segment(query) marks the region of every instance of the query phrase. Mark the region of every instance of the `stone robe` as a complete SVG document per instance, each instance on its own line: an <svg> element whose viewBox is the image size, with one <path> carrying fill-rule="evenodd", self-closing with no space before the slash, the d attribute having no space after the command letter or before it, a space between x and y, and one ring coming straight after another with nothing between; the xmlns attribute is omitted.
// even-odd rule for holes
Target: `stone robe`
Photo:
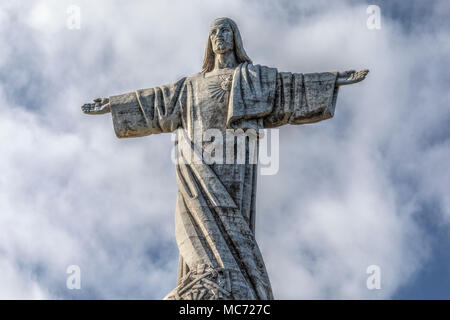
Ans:
<svg viewBox="0 0 450 320"><path fill-rule="evenodd" d="M333 117L338 89L336 85L336 73L303 74L280 72L273 68L244 63L233 69L224 69L205 74L198 73L168 85L110 97L110 103L115 133L119 138L136 137L160 133L176 132L177 161L176 170L178 192L175 216L176 224L176 238L180 253L177 287L167 295L165 299L274 299L265 265L255 239L255 205L257 164L248 161L256 151L249 145L245 145L246 163L209 163L202 156L205 150L211 147L212 141L203 141L196 138L213 129L225 136L226 130L239 129L250 131L276 127L287 124L306 124Z"/></svg>

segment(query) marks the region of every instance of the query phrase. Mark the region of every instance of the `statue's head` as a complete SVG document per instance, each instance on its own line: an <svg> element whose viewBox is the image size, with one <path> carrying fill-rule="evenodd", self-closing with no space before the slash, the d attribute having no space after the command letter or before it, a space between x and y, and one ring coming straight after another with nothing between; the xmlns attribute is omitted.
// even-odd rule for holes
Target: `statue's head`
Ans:
<svg viewBox="0 0 450 320"><path fill-rule="evenodd" d="M244 49L240 33L236 24L231 18L217 18L211 25L207 42L203 64L202 72L205 73L213 70L214 66L215 55L232 51L234 52L237 62L241 63L245 62L252 63L251 59L247 55Z"/></svg>

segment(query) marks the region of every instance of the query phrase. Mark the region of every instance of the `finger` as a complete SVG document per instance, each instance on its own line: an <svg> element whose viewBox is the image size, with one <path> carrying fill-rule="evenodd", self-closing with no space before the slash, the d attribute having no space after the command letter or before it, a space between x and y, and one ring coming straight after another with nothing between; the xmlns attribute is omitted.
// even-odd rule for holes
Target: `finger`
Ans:
<svg viewBox="0 0 450 320"><path fill-rule="evenodd" d="M85 104L81 107L83 111L88 112L92 110L93 108L91 104Z"/></svg>
<svg viewBox="0 0 450 320"><path fill-rule="evenodd" d="M343 77L347 78L351 76L353 74L354 74L355 71L353 70L346 70L348 71L339 72L339 74L337 74L341 77Z"/></svg>
<svg viewBox="0 0 450 320"><path fill-rule="evenodd" d="M348 71L344 71L343 74L344 77L348 77L352 76L355 72L355 70L346 70Z"/></svg>
<svg viewBox="0 0 450 320"><path fill-rule="evenodd" d="M365 76L369 73L369 70L368 69L364 69L364 70L359 71L359 73Z"/></svg>
<svg viewBox="0 0 450 320"><path fill-rule="evenodd" d="M366 78L367 74L368 73L363 73L359 75L359 78L364 79Z"/></svg>

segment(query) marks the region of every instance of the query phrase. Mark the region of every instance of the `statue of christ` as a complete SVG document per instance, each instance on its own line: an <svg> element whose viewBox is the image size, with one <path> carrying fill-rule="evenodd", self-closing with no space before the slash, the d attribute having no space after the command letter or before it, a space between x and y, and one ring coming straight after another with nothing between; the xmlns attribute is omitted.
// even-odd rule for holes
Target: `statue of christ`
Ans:
<svg viewBox="0 0 450 320"><path fill-rule="evenodd" d="M278 71L270 67L254 65L244 49L240 33L235 22L228 18L219 18L212 23L207 40L202 71L167 85L104 98L95 99L93 103L83 105L82 110L87 114L100 114L111 113L115 132L118 138L139 137L155 134L175 132L177 153L176 170L178 189L175 217L176 227L176 239L179 250L178 284L164 299L274 299L264 262L255 238L255 208L257 161L251 161L257 154L250 144L244 147L245 154L239 162L236 155L232 156L232 161L220 161L218 146L231 143L226 133L235 130L250 136L249 132L256 132L257 140L259 130L290 124L308 124L333 117L339 86L361 82L366 76L369 70L303 74ZM232 139L232 149L245 140ZM214 156L202 157L215 149ZM223 141L217 136L222 133ZM211 132L215 133L211 142ZM204 139L195 139L199 135Z"/></svg>

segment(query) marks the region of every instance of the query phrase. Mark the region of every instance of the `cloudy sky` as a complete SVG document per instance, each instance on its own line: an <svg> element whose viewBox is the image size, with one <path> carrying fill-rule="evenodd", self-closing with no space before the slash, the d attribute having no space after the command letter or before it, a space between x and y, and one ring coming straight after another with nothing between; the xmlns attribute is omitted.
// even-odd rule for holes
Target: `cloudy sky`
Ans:
<svg viewBox="0 0 450 320"><path fill-rule="evenodd" d="M209 26L214 18L228 16L238 22L247 52L255 63L276 67L281 71L312 72L369 68L371 72L364 82L341 89L334 118L312 125L284 127L280 129L280 171L274 176L261 176L258 181L257 224L256 236L264 256L276 299L373 299L450 298L450 170L449 88L450 30L448 1L257 1L15 1L2 0L0 10L0 298L57 299L159 299L175 287L178 255L174 234L176 183L171 156L172 144L170 135L157 135L136 139L116 139L109 115L90 117L80 113L80 106L91 99L169 83L200 70ZM78 265L81 270L81 290L67 290L67 266ZM367 7L373 3L381 8L381 29L367 28ZM381 267L381 289L369 290L366 284L370 264ZM80 9L80 29L75 28L72 4Z"/></svg>

